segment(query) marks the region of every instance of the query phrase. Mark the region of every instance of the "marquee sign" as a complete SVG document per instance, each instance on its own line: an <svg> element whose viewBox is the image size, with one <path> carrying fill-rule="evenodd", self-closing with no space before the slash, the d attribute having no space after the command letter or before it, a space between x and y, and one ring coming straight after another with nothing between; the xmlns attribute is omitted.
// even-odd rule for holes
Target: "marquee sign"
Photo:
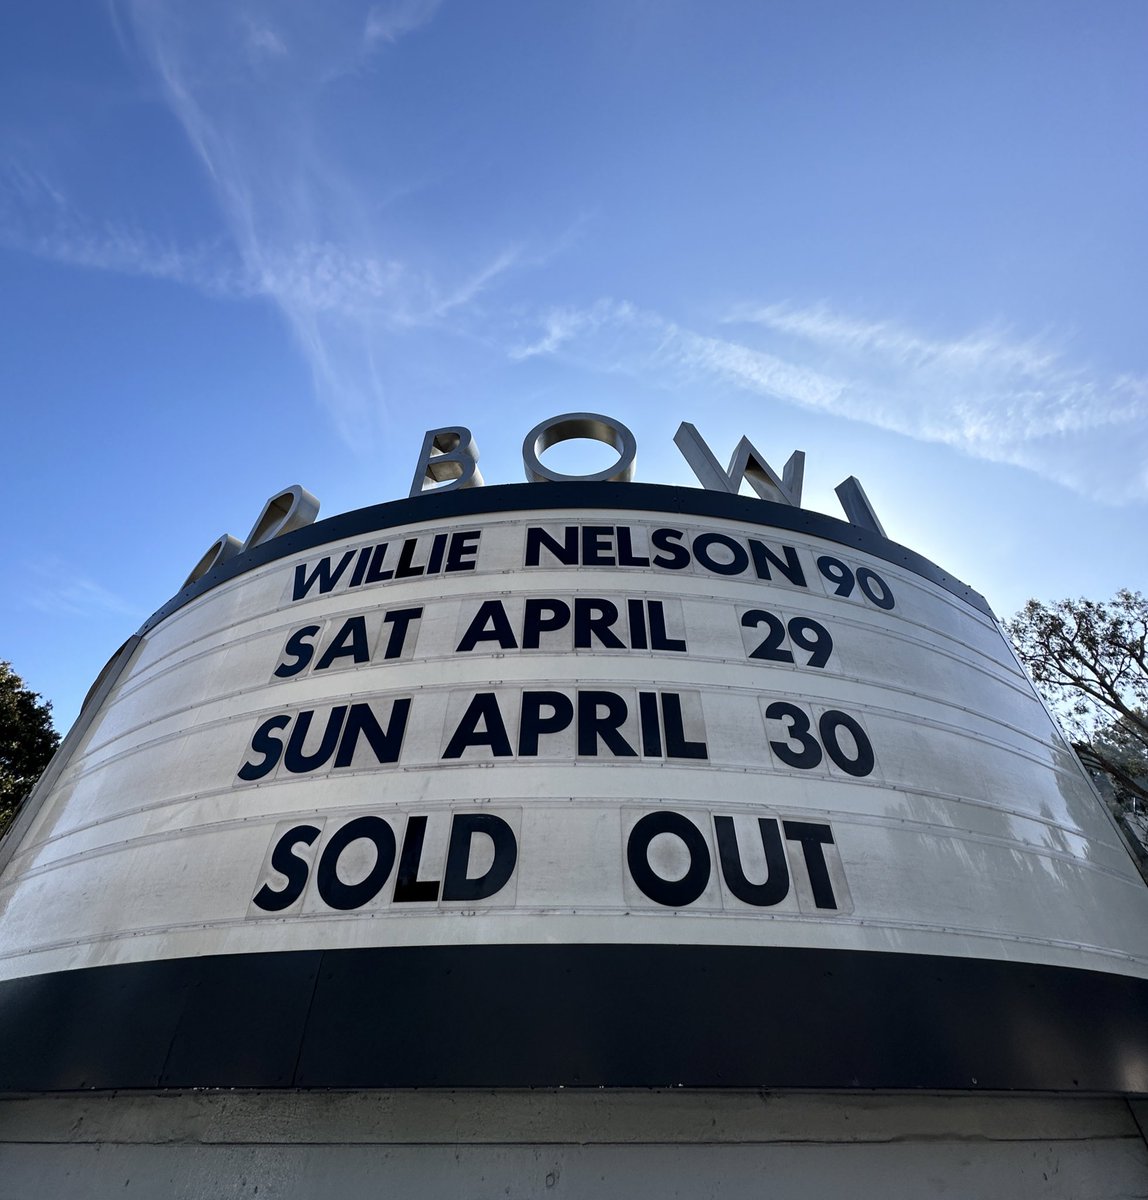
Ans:
<svg viewBox="0 0 1148 1200"><path fill-rule="evenodd" d="M799 463L778 479L751 449L724 477L751 468L781 499L606 481L478 488L459 459L448 490L287 529L212 561L153 619L23 830L0 887L0 1009L45 1030L37 1051L0 1061L0 1086L697 1084L713 1086L1009 1087L1144 1090L1148 1085L1148 895L1114 828L1024 675L983 598L882 534L867 504L851 524L799 509ZM80 1004L88 1016L62 1051L48 1024ZM424 446L424 473L466 441L450 443ZM288 527L299 489L271 517Z"/></svg>

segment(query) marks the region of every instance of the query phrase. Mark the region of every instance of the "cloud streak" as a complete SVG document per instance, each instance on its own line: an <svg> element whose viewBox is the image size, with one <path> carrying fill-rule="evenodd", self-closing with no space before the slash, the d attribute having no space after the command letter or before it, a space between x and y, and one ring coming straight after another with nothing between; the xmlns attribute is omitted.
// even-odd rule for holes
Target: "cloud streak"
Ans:
<svg viewBox="0 0 1148 1200"><path fill-rule="evenodd" d="M48 178L16 167L0 178L0 241L55 261L179 283L223 299L268 301L280 311L311 371L316 396L350 447L372 454L391 423L384 381L398 369L397 340L418 331L466 338L517 363L576 363L591 370L655 380L664 387L779 401L954 448L977 458L1021 466L1092 497L1123 503L1148 497L1148 379L1130 374L1109 376L1073 361L1047 336L1019 338L998 327L936 337L894 319L874 320L825 305L742 304L712 319L686 321L620 300L549 307L527 320L539 301L513 304L512 283L567 248L590 218L579 218L546 254L519 237L456 236L471 216L462 179L450 175L467 152L461 141L436 155L408 155L415 165L406 176L364 131L347 99L373 101L373 117L402 127L401 89L359 87L397 61L405 40L417 38L439 14L438 0L349 1L335 12L265 0L206 0L180 7L153 0L120 0L123 45L145 63L213 189L224 232L214 240L179 243L125 222L92 222ZM411 195L424 186L430 201L420 212ZM575 270L566 284L551 287L586 286ZM415 213L404 228L398 210Z"/></svg>
<svg viewBox="0 0 1148 1200"><path fill-rule="evenodd" d="M396 259L362 254L333 242L296 242L292 244L259 244L257 251L242 256L229 241L220 239L195 246L182 246L139 229L108 222L97 224L85 219L49 181L12 167L0 186L0 244L61 264L175 282L223 299L242 300L263 297L282 305L292 313L329 314L351 318L368 317L391 329L428 327L473 302L504 274L518 266L522 258L518 246L507 247L471 273L445 283Z"/></svg>
<svg viewBox="0 0 1148 1200"><path fill-rule="evenodd" d="M110 615L127 617L137 621L148 615L94 580L70 568L62 560L50 559L33 565L30 574L30 584L26 594L26 602L32 607L53 616L90 618L96 615Z"/></svg>
<svg viewBox="0 0 1148 1200"><path fill-rule="evenodd" d="M365 42L369 48L380 42L392 43L432 22L442 0L390 0L390 2L372 5L367 15L364 33Z"/></svg>
<svg viewBox="0 0 1148 1200"><path fill-rule="evenodd" d="M193 287L216 297L247 298L258 294L258 285L229 244L220 241L189 247L164 240L140 228L88 220L74 207L64 192L44 176L12 163L0 175L0 245L65 265L169 281Z"/></svg>
<svg viewBox="0 0 1148 1200"><path fill-rule="evenodd" d="M496 244L442 270L430 255L421 264L405 252L402 237L368 199L371 191L326 150L323 115L334 85L363 71L373 56L391 54L397 42L425 27L436 15L438 0L393 0L389 3L347 5L336 17L256 0L238 4L207 4L179 12L150 0L127 0L125 7L133 45L160 83L163 96L210 180L230 239L229 253L178 253L108 229L95 238L68 228L39 248L61 260L176 279L224 296L266 298L280 309L310 367L316 393L349 445L367 454L382 436L389 416L380 368L388 337L453 321L520 264L523 250L517 245ZM403 180L390 182L402 194Z"/></svg>
<svg viewBox="0 0 1148 1200"><path fill-rule="evenodd" d="M979 331L949 340L930 338L893 321L871 322L820 306L739 306L717 323L720 333L695 329L624 302L602 300L586 308L552 308L537 321L537 335L508 349L513 361L555 356L594 370L651 378L668 388L733 387L750 394L853 420L923 441L943 443L974 457L1023 467L1093 498L1117 504L1148 499L1148 380L1128 374L1106 379L1069 361L1042 339L1013 340L996 331Z"/></svg>

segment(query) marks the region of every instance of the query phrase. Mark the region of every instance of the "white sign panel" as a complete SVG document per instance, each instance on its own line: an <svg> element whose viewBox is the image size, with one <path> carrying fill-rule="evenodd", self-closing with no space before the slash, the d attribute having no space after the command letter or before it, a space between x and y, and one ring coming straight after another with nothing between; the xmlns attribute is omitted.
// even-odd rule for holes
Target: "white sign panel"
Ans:
<svg viewBox="0 0 1148 1200"><path fill-rule="evenodd" d="M827 537L738 520L619 509L475 512L460 521L421 521L315 545L233 575L155 624L44 804L3 877L0 978L157 958L344 947L562 943L808 947L976 956L1148 976L1148 902L1128 855L987 611L910 568Z"/></svg>

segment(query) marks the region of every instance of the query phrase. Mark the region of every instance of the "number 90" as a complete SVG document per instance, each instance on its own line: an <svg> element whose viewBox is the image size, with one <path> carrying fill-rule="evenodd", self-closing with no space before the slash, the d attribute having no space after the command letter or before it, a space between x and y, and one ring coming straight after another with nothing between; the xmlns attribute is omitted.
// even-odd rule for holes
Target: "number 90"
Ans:
<svg viewBox="0 0 1148 1200"><path fill-rule="evenodd" d="M891 590L883 578L867 567L859 567L855 574L845 562L828 555L824 555L817 558L817 565L821 574L834 585L833 594L845 597L849 596L856 586L872 604L882 609L891 610L895 603Z"/></svg>

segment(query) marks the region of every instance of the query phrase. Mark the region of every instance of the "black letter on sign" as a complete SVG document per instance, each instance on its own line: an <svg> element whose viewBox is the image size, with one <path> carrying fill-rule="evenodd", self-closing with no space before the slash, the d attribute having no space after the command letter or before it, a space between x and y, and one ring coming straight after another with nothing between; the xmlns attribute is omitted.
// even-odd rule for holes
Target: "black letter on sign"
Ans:
<svg viewBox="0 0 1148 1200"><path fill-rule="evenodd" d="M665 650L679 652L684 652L688 649L685 639L668 638L663 603L659 600L649 600L648 604L651 648L655 650ZM635 643L633 648L644 648L639 646ZM627 603L633 604L634 600Z"/></svg>
<svg viewBox="0 0 1148 1200"><path fill-rule="evenodd" d="M654 566L676 570L689 566L690 558L689 552L679 544L684 535L682 531L659 527L651 536L651 543L654 548L663 552L651 560Z"/></svg>
<svg viewBox="0 0 1148 1200"><path fill-rule="evenodd" d="M577 755L597 757L599 737L614 755L620 757L636 757L637 753L619 731L628 717L628 707L624 698L610 691L579 691L578 699ZM604 706L605 713L598 712Z"/></svg>
<svg viewBox="0 0 1148 1200"><path fill-rule="evenodd" d="M368 815L351 820L332 836L322 854L317 868L317 889L322 900L331 907L340 910L352 910L368 902L378 894L390 873L395 861L396 843L393 831L388 823L379 816ZM372 841L376 851L376 861L364 879L357 884L347 884L338 878L337 865L340 855L350 844L359 839Z"/></svg>
<svg viewBox="0 0 1148 1200"><path fill-rule="evenodd" d="M767 878L762 884L751 884L746 877L741 861L733 819L728 816L715 816L714 821L722 873L730 890L737 899L754 906L772 906L782 901L789 892L789 878L788 867L776 819L759 818L758 823L767 865Z"/></svg>
<svg viewBox="0 0 1148 1200"><path fill-rule="evenodd" d="M438 898L439 882L434 880L419 880L418 876L428 818L424 816L411 816L408 820L403 841L393 898L395 902L422 901L433 901Z"/></svg>
<svg viewBox="0 0 1148 1200"><path fill-rule="evenodd" d="M410 698L403 697L393 701L387 729L383 730L368 703L362 702L351 705L334 766L340 768L352 765L360 734L365 735L377 761L381 763L397 763L403 741L411 704Z"/></svg>
<svg viewBox="0 0 1148 1200"><path fill-rule="evenodd" d="M476 565L474 561L466 561L477 554L481 531L455 532L451 535L445 570L450 572L475 570Z"/></svg>
<svg viewBox="0 0 1148 1200"><path fill-rule="evenodd" d="M723 575L734 575L742 573L749 564L749 557L744 547L732 538L723 534L710 532L699 536L693 541L693 551L697 560L708 569ZM730 552L731 560L727 563L713 557L710 552L710 546L720 545Z"/></svg>
<svg viewBox="0 0 1148 1200"><path fill-rule="evenodd" d="M574 709L572 700L563 693L554 691L523 691L519 731L518 746L518 756L537 756L540 735L557 732L568 728L573 719ZM550 710L549 716L542 717L544 707Z"/></svg>
<svg viewBox="0 0 1148 1200"><path fill-rule="evenodd" d="M833 909L838 907L834 896L822 845L834 843L830 825L792 821L783 821L786 839L797 841L801 844L815 903L818 908Z"/></svg>
<svg viewBox="0 0 1148 1200"><path fill-rule="evenodd" d="M683 815L672 811L662 811L646 815L637 822L631 831L627 845L627 862L632 878L645 895L659 904L674 908L681 908L693 902L704 892L709 880L711 865L710 854L704 837L696 825ZM690 857L690 865L685 875L679 880L667 880L656 874L650 865L648 855L649 846L655 837L665 832L679 838L685 845Z"/></svg>
<svg viewBox="0 0 1148 1200"><path fill-rule="evenodd" d="M770 568L771 564L795 585L807 588L806 578L795 548L791 546L783 546L782 551L785 556L784 560L762 542L752 539L749 544L753 556L755 571L758 577L768 580L772 579Z"/></svg>
<svg viewBox="0 0 1148 1200"><path fill-rule="evenodd" d="M501 649L517 649L517 644L511 625L500 600L489 600L482 603L457 646L457 652L467 652L473 650L479 641L496 641Z"/></svg>
<svg viewBox="0 0 1148 1200"><path fill-rule="evenodd" d="M270 718L260 725L251 739L251 749L256 753L263 755L263 761L258 763L245 762L238 772L238 777L246 781L255 781L269 774L276 766L282 753L283 747L281 740L272 736L272 732L283 729L290 723L291 717L285 713Z"/></svg>
<svg viewBox="0 0 1148 1200"><path fill-rule="evenodd" d="M487 898L500 890L509 880L517 862L517 843L512 829L504 820L491 814L460 814L453 817L442 894L443 901L469 901ZM472 838L477 833L485 834L492 841L494 848L493 862L483 875L473 878L467 876Z"/></svg>
<svg viewBox="0 0 1148 1200"><path fill-rule="evenodd" d="M281 678L291 677L304 669L313 657L315 647L305 640L319 633L320 625L308 625L294 632L287 641L284 652L293 656L297 660L293 663L282 662L274 671L274 675Z"/></svg>
<svg viewBox="0 0 1148 1200"><path fill-rule="evenodd" d="M529 527L526 534L525 567L539 566L541 550L545 549L564 565L576 565L578 561L578 526L566 526L563 532L564 541L560 543L542 528Z"/></svg>
<svg viewBox="0 0 1148 1200"><path fill-rule="evenodd" d="M529 598L525 601L523 623L522 649L538 649L540 645L540 635L544 632L551 632L564 628L570 621L571 611L569 605L558 599Z"/></svg>
<svg viewBox="0 0 1148 1200"><path fill-rule="evenodd" d="M468 747L485 745L490 746L494 757L512 757L512 750L495 692L475 694L443 753L443 759L459 758ZM484 725L484 731L479 731L478 727L480 720Z"/></svg>
<svg viewBox="0 0 1148 1200"><path fill-rule="evenodd" d="M574 649L591 648L594 637L606 648L624 649L625 645L612 628L619 618L618 607L605 598L576 597L574 604Z"/></svg>
<svg viewBox="0 0 1148 1200"><path fill-rule="evenodd" d="M414 607L405 609L393 610L387 613L383 622L393 624L387 644L384 657L389 660L400 657L411 621L421 617L423 611L421 607Z"/></svg>
<svg viewBox="0 0 1148 1200"><path fill-rule="evenodd" d="M304 746L314 714L314 710L303 710L298 715L288 743L283 765L290 773L308 773L323 766L334 754L347 710L347 705L334 706L329 714L326 727L318 750L310 754L304 754Z"/></svg>
<svg viewBox="0 0 1148 1200"><path fill-rule="evenodd" d="M694 759L708 759L707 747L705 741L690 741L685 738L680 694L673 692L665 692L661 698L666 748L665 753L667 757Z"/></svg>
<svg viewBox="0 0 1148 1200"><path fill-rule="evenodd" d="M348 618L316 664L315 671L328 669L337 658L350 657L356 664L369 661L369 650L367 637L365 616L357 615Z"/></svg>
<svg viewBox="0 0 1148 1200"><path fill-rule="evenodd" d="M286 877L287 883L283 889L276 891L265 883L253 899L253 903L265 911L274 912L281 911L295 902L302 894L308 877L309 865L293 853L294 846L300 843L311 845L320 834L320 828L309 825L299 825L289 830L280 838L273 851L271 859L271 867Z"/></svg>
<svg viewBox="0 0 1148 1200"><path fill-rule="evenodd" d="M352 548L344 553L337 566L332 570L331 557L327 556L318 562L310 576L306 575L306 563L296 566L292 599L296 601L304 598L314 584L318 583L320 593L327 593L336 585L356 554Z"/></svg>

